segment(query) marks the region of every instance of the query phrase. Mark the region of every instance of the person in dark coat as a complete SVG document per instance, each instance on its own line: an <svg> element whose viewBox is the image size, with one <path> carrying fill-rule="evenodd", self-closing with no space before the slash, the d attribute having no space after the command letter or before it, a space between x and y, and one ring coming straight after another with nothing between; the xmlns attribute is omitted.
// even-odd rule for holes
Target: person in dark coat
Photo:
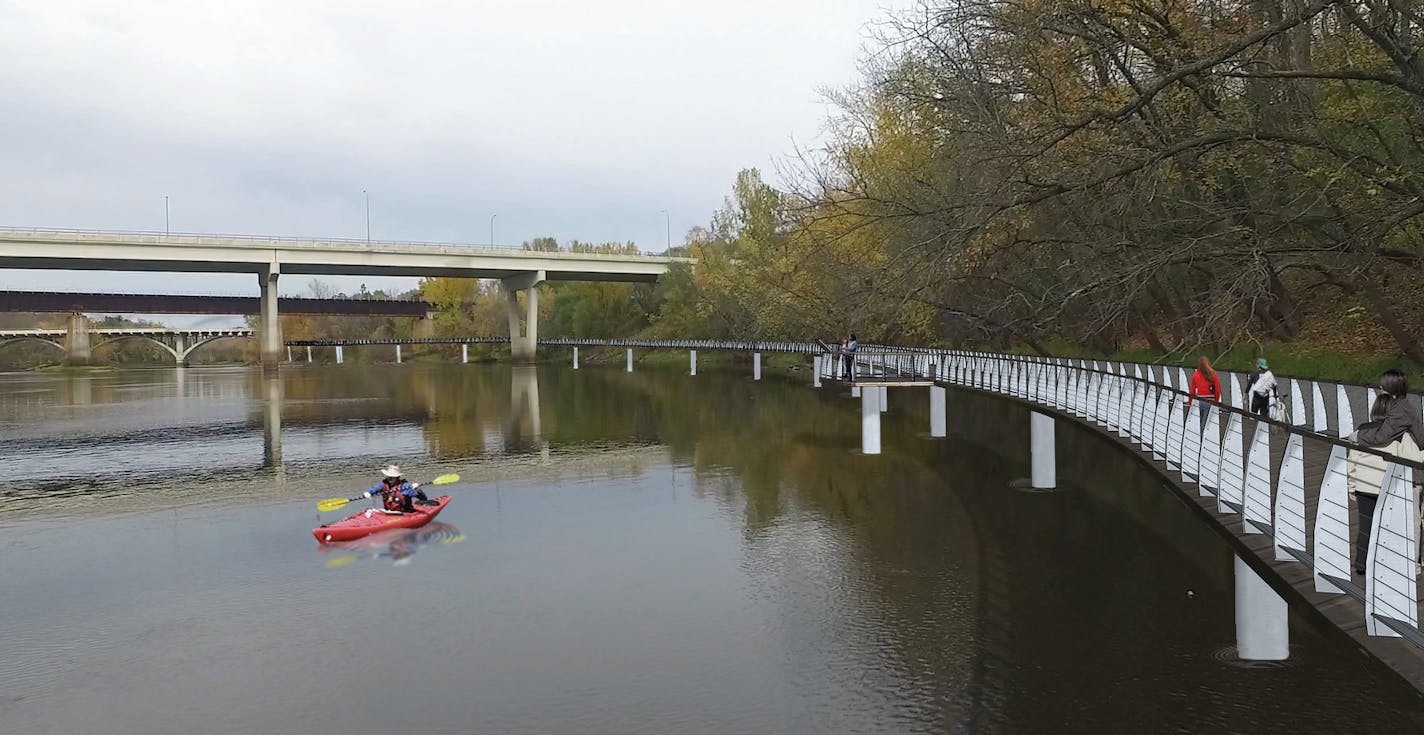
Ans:
<svg viewBox="0 0 1424 735"><path fill-rule="evenodd" d="M1380 390L1394 399L1390 404L1383 420L1376 425L1360 428L1357 433L1358 441L1366 446L1377 447L1389 445L1408 432L1417 446L1424 448L1424 430L1419 413L1408 399L1408 385L1406 376L1399 370L1389 370L1382 374L1380 381Z"/></svg>

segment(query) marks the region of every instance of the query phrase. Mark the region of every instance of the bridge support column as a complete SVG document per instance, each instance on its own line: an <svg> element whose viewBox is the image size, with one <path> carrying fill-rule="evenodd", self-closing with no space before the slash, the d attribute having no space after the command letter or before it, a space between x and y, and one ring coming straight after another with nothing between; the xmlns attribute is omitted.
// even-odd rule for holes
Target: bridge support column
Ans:
<svg viewBox="0 0 1424 735"><path fill-rule="evenodd" d="M753 374L754 380L761 380L761 353L757 353L754 353Z"/></svg>
<svg viewBox="0 0 1424 735"><path fill-rule="evenodd" d="M879 454L881 450L881 421L879 404L880 400L878 391L873 387L861 391L862 443L862 454Z"/></svg>
<svg viewBox="0 0 1424 735"><path fill-rule="evenodd" d="M1047 415L1031 411L1030 441L1031 455L1031 487L1038 489L1050 489L1056 487L1056 449L1054 419Z"/></svg>
<svg viewBox="0 0 1424 735"><path fill-rule="evenodd" d="M860 397L864 394L861 388L857 386L851 386L851 397L856 398Z"/></svg>
<svg viewBox="0 0 1424 735"><path fill-rule="evenodd" d="M879 405L879 410L882 414L888 411L888 386L879 386L878 388L874 389L878 395Z"/></svg>
<svg viewBox="0 0 1424 735"><path fill-rule="evenodd" d="M402 347L398 343L395 347L395 360L399 365L402 361Z"/></svg>
<svg viewBox="0 0 1424 735"><path fill-rule="evenodd" d="M344 361L344 355L342 346L339 345L335 347L336 353L336 363L341 365Z"/></svg>
<svg viewBox="0 0 1424 735"><path fill-rule="evenodd" d="M306 350L306 360L308 364L313 363L313 357L311 347L307 345Z"/></svg>
<svg viewBox="0 0 1424 735"><path fill-rule="evenodd" d="M578 347L573 347L573 370L579 370L579 362Z"/></svg>
<svg viewBox="0 0 1424 735"><path fill-rule="evenodd" d="M525 362L535 360L538 340L538 285L545 280L545 272L540 270L502 279L501 283L506 293L506 308L509 324L511 355L517 361ZM523 326L521 330L520 317L521 309L517 293L522 290L526 292Z"/></svg>
<svg viewBox="0 0 1424 735"><path fill-rule="evenodd" d="M176 334L173 338L173 344L174 348L176 365L179 367L183 367L187 365L187 341L183 334ZM290 348L288 348L288 355L290 360Z"/></svg>
<svg viewBox="0 0 1424 735"><path fill-rule="evenodd" d="M83 313L71 313L69 320L66 342L66 364L73 365L89 365L92 358L92 352L88 319Z"/></svg>
<svg viewBox="0 0 1424 735"><path fill-rule="evenodd" d="M286 346L286 361L289 363L293 362L292 350L290 346Z"/></svg>
<svg viewBox="0 0 1424 735"><path fill-rule="evenodd" d="M946 388L938 386L930 386L930 402L931 436L935 438L944 438L947 434L946 407Z"/></svg>
<svg viewBox="0 0 1424 735"><path fill-rule="evenodd" d="M260 292L260 319L259 332L260 358L263 368L275 368L280 364L282 347L278 305L278 279L281 272L275 263L259 274Z"/></svg>
<svg viewBox="0 0 1424 735"><path fill-rule="evenodd" d="M822 387L821 377L822 363L822 357L819 355L813 355L813 387L819 388Z"/></svg>
<svg viewBox="0 0 1424 735"><path fill-rule="evenodd" d="M469 362L468 353L468 343L462 345L462 364L466 364Z"/></svg>
<svg viewBox="0 0 1424 735"><path fill-rule="evenodd" d="M690 376L697 376L697 354L696 350L690 350Z"/></svg>
<svg viewBox="0 0 1424 735"><path fill-rule="evenodd" d="M1241 660L1260 660L1275 661L1289 658L1288 604L1244 561L1237 555L1234 559L1236 600L1235 615L1238 655Z"/></svg>
<svg viewBox="0 0 1424 735"><path fill-rule="evenodd" d="M627 360L627 364L626 371L630 373L633 372L633 353L631 348L626 349Z"/></svg>

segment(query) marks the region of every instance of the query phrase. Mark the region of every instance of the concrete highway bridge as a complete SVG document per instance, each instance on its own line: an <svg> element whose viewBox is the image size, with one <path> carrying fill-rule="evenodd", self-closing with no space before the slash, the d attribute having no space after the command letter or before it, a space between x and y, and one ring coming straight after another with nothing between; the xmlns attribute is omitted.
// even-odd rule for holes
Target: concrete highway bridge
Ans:
<svg viewBox="0 0 1424 735"><path fill-rule="evenodd" d="M499 279L506 292L512 351L517 359L533 358L537 344L538 285L550 280L652 282L680 259L653 256L529 251L521 249L448 244L192 234L10 228L0 229L0 268L123 271L252 273L259 280L260 350L263 365L275 367L283 358L277 287L281 274L484 278ZM518 298L519 291L527 293L522 307Z"/></svg>
<svg viewBox="0 0 1424 735"><path fill-rule="evenodd" d="M159 295L137 294L24 291L0 291L0 312L136 314L193 314L256 315L261 313L261 298L226 295ZM397 299L322 298L279 297L276 303L281 314L402 316L425 318L434 307L425 301Z"/></svg>

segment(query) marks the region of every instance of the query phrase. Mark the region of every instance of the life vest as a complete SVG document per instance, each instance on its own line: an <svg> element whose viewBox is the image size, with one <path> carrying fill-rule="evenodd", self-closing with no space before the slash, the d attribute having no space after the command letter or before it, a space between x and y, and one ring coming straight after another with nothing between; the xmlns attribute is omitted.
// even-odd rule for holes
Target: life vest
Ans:
<svg viewBox="0 0 1424 735"><path fill-rule="evenodd" d="M383 505L386 510L400 512L405 512L407 500L401 491L405 484L403 481L400 485L394 485L386 484L382 491L383 501Z"/></svg>

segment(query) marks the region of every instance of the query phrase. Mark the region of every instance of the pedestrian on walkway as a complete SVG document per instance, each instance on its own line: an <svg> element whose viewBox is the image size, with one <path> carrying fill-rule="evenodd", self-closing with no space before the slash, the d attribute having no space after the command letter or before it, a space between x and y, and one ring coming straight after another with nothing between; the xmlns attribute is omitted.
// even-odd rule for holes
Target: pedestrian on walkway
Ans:
<svg viewBox="0 0 1424 735"><path fill-rule="evenodd" d="M1416 446L1424 447L1424 426L1421 426L1420 416L1408 399L1408 384L1406 376L1400 370L1392 369L1382 374L1380 380L1381 395L1388 395L1393 399L1388 405L1388 412L1379 425L1367 429L1361 428L1358 433L1360 444L1377 447L1391 444L1407 433L1411 436Z"/></svg>
<svg viewBox="0 0 1424 735"><path fill-rule="evenodd" d="M857 337L855 333L851 333L848 339L843 342L843 346L845 378L848 381L854 381L855 364L855 355L858 348Z"/></svg>
<svg viewBox="0 0 1424 735"><path fill-rule="evenodd" d="M1257 358L1257 370L1248 376L1246 395L1249 399L1248 404L1250 412L1265 417L1269 417L1270 404L1271 398L1276 389L1276 379L1274 375L1269 369L1266 358Z"/></svg>
<svg viewBox="0 0 1424 735"><path fill-rule="evenodd" d="M1209 399L1214 402L1220 403L1221 394L1219 377L1206 356L1201 356L1195 370L1190 379L1189 394L1187 405L1189 413L1195 398ZM1204 401L1197 401L1200 425L1199 432L1204 432L1206 428L1210 406ZM1217 441L1217 437L1212 437L1213 441Z"/></svg>
<svg viewBox="0 0 1424 735"><path fill-rule="evenodd" d="M1386 468L1386 460L1380 456L1352 449L1348 451L1347 470L1347 484L1350 496L1356 501L1357 529L1353 559L1353 569L1356 574L1365 574L1374 513ZM1348 437L1350 441L1361 442L1360 435L1365 432L1372 432L1382 424L1394 400L1390 393L1382 393L1376 399L1370 411L1370 420L1362 424ZM1378 446L1369 444L1363 446Z"/></svg>

